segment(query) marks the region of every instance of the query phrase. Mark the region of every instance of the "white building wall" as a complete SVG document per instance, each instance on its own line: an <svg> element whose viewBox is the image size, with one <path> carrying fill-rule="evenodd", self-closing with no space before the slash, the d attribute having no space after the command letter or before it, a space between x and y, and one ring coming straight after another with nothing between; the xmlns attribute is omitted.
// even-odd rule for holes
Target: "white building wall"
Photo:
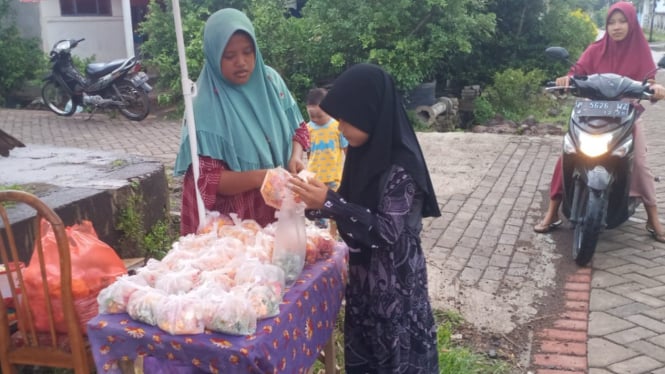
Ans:
<svg viewBox="0 0 665 374"><path fill-rule="evenodd" d="M59 1L40 1L42 30L41 34L43 49L48 53L57 41L65 39L75 39L86 38L71 53L82 58L94 57L95 61L102 62L128 57L125 43L122 4L122 0L112 0L112 16L60 16L60 10Z"/></svg>
<svg viewBox="0 0 665 374"><path fill-rule="evenodd" d="M665 0L657 0L656 5L655 12L655 16L653 22L653 29L665 32ZM644 1L641 13L642 16L641 21L642 28L648 33L651 28L651 21L650 17L651 13L651 7L653 7L653 0Z"/></svg>

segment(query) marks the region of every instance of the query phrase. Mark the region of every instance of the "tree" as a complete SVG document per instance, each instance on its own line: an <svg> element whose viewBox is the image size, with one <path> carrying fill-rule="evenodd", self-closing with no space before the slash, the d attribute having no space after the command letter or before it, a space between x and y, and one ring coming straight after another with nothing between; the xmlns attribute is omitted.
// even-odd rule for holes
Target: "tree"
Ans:
<svg viewBox="0 0 665 374"><path fill-rule="evenodd" d="M552 45L559 45L568 48L572 56L578 55L595 38L596 32L595 26L589 17L581 11L575 12L567 0L490 0L487 9L496 15L496 28L491 40L474 42L471 54L454 54L446 56L445 62L446 68L439 71L442 76L454 78L453 87L454 91L467 84L479 84L483 86L491 84L496 73L509 68L527 71L538 69L543 70L548 75L554 76L561 73L562 66L545 59L544 54L545 48Z"/></svg>

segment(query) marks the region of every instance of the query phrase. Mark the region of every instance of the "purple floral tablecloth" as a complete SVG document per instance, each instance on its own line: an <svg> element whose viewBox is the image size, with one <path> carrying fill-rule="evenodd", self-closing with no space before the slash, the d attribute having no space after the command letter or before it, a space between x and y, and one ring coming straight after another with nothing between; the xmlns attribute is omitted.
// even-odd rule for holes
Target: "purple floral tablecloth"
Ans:
<svg viewBox="0 0 665 374"><path fill-rule="evenodd" d="M144 358L144 370L146 374L162 373L195 373L199 372L222 373L304 373L312 365L331 336L344 294L346 278L348 252L346 246L338 245L330 259L307 265L294 284L285 292L278 316L258 321L256 333L248 336L237 336L208 331L195 335L171 335L155 326L151 326L131 319L127 314L100 314L88 322L88 335L98 373L120 373L119 361L133 360L140 356Z"/></svg>

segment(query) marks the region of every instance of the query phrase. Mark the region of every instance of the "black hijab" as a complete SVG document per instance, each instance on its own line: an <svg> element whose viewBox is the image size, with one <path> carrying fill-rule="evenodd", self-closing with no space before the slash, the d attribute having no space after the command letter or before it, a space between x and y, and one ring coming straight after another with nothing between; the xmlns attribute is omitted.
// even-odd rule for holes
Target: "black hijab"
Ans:
<svg viewBox="0 0 665 374"><path fill-rule="evenodd" d="M371 64L357 64L348 69L336 79L332 88L319 106L334 118L343 120L368 134L370 139L360 147L348 147L341 183L338 193L349 201L376 210L382 193L379 184L380 176L395 164L401 166L412 176L424 195L422 217L438 217L440 213L435 194L421 149L391 76L379 67Z"/></svg>

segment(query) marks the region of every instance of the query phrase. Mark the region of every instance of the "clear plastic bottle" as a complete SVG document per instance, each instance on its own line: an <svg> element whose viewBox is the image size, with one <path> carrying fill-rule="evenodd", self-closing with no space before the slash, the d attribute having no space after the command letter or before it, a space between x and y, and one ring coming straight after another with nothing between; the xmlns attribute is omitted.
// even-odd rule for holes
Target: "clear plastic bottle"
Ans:
<svg viewBox="0 0 665 374"><path fill-rule="evenodd" d="M302 271L305 263L306 249L307 241L304 211L305 207L303 203L299 204L295 202L291 193L287 193L280 209L276 211L275 215L277 219L275 233L275 240L272 258L272 263L284 270L286 286L290 286L298 277Z"/></svg>

